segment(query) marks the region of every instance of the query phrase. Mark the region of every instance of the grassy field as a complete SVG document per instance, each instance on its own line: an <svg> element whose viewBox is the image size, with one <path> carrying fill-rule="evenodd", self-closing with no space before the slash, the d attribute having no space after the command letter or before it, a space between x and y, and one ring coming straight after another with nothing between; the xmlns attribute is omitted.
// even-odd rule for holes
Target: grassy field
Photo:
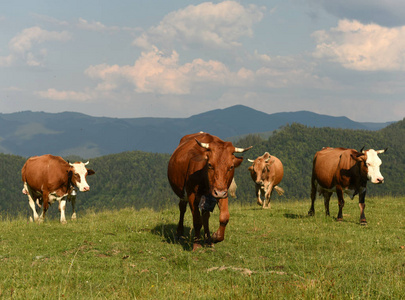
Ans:
<svg viewBox="0 0 405 300"><path fill-rule="evenodd" d="M178 218L177 207L162 211L124 209L116 211L78 213L78 220L64 225L59 224L57 218L50 219L41 224L28 223L26 217L10 219L4 216L0 222L0 299L275 299L400 299L405 297L405 198L368 198L366 210L368 226L359 226L359 208L356 200L346 202L343 222L336 222L337 200L331 200L331 217L324 217L323 201L317 201L315 217L306 217L310 202L274 202L271 210L263 210L257 206L230 205L231 218L228 225L224 242L193 252L191 238L191 213L186 211L186 240L180 243L175 241L174 234ZM216 230L218 223L218 207L211 216L211 228Z"/></svg>

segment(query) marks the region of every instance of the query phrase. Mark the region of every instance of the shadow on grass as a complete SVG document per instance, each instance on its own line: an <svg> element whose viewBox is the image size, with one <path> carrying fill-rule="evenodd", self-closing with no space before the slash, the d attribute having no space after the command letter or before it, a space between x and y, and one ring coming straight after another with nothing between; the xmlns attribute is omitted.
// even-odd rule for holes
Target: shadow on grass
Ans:
<svg viewBox="0 0 405 300"><path fill-rule="evenodd" d="M165 242L171 244L178 244L182 245L183 249L186 251L191 251L193 248L193 230L189 227L185 226L184 229L184 233L185 233L182 237L178 238L176 233L177 229L177 224L170 224L162 223L157 225L150 231L154 234L162 237Z"/></svg>
<svg viewBox="0 0 405 300"><path fill-rule="evenodd" d="M285 213L284 216L285 218L292 219L299 219L310 218L313 217L307 214L299 214Z"/></svg>

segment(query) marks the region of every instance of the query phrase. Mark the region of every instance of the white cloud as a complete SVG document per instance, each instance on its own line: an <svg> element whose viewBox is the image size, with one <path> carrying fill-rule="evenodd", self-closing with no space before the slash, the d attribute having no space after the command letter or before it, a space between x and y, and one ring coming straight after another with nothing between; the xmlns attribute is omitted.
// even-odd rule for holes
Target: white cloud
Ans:
<svg viewBox="0 0 405 300"><path fill-rule="evenodd" d="M82 18L79 18L78 23L77 25L79 29L81 29L93 31L115 31L119 30L119 27L115 26L113 26L109 27L101 23L102 22L94 21L90 22Z"/></svg>
<svg viewBox="0 0 405 300"><path fill-rule="evenodd" d="M18 58L22 59L27 65L32 66L40 66L47 53L47 49L42 49L36 54L32 53L32 48L36 45L41 44L47 41L66 41L70 39L70 34L66 31L59 32L55 31L48 31L36 26L25 29L10 40L9 45L10 53L8 56L0 57L0 66L9 66L13 64Z"/></svg>
<svg viewBox="0 0 405 300"><path fill-rule="evenodd" d="M395 70L405 70L405 26L392 28L388 28L375 24L363 24L357 21L340 20L337 27L327 30L321 30L314 33L313 36L316 40L317 44L316 50L313 55L318 58L324 58L338 63L348 69L352 69L362 71Z"/></svg>
<svg viewBox="0 0 405 300"><path fill-rule="evenodd" d="M183 9L170 13L162 20L158 26L150 28L134 41L134 45L143 48L149 48L153 45L164 44L162 45L180 42L188 46L203 45L212 48L229 48L241 45L238 41L240 37L253 35L252 26L263 18L263 14L262 9L254 5L245 6L233 1L225 1L217 4L210 2L206 2L195 6L191 5Z"/></svg>
<svg viewBox="0 0 405 300"><path fill-rule="evenodd" d="M47 99L63 101L63 100L82 101L87 101L93 98L90 94L84 92L66 91L59 91L55 89L51 88L49 89L45 91L36 91L38 92L34 93L43 98L47 98Z"/></svg>

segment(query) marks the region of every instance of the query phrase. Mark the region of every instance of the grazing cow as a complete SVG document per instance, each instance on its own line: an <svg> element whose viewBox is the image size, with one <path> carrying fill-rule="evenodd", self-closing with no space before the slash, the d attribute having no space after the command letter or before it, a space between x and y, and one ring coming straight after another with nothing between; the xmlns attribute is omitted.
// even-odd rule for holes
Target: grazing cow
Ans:
<svg viewBox="0 0 405 300"><path fill-rule="evenodd" d="M85 192L91 190L86 180L86 175L94 175L94 171L85 167L88 163L77 162L73 163L67 163L62 157L49 155L38 156L32 157L27 160L22 169L22 180L24 184L24 189L28 196L30 206L33 212L34 220L40 222L44 220L46 212L51 204L57 200L59 203L59 209L61 213L60 220L61 223L66 223L65 214L66 199L73 196L74 187L78 187L81 192ZM35 201L39 206L42 200L42 212L39 218L35 208Z"/></svg>
<svg viewBox="0 0 405 300"><path fill-rule="evenodd" d="M270 208L270 200L274 188L280 196L284 194L284 190L278 186L282 179L284 173L283 166L280 160L276 157L271 155L266 151L263 155L258 157L254 160L248 159L252 164L248 169L255 184L255 190L257 198L257 204L262 206L264 208ZM264 194L264 199L262 203L261 196L261 192L265 193Z"/></svg>
<svg viewBox="0 0 405 300"><path fill-rule="evenodd" d="M353 149L341 148L334 148L326 147L316 153L313 160L313 167L311 183L311 199L312 203L308 215L315 215L314 205L317 190L324 198L324 202L326 215L329 216L329 203L332 193L337 192L339 210L337 220L341 221L343 218L342 210L344 206L343 192L348 194L352 200L356 194L359 194L360 220L360 224L364 225L367 224L364 212L365 206L366 185L368 180L375 184L380 184L384 182L384 179L380 172L381 159L377 155L384 152L388 149L375 151L371 149L359 152Z"/></svg>
<svg viewBox="0 0 405 300"><path fill-rule="evenodd" d="M200 240L200 231L202 226L204 226L204 237L205 241L209 246L213 242L220 242L224 240L225 228L229 220L228 201L228 190L231 184L234 174L235 168L239 166L243 161L243 157L236 157L233 153L241 153L250 149L251 147L243 149L234 147L231 142L225 142L218 138L207 133L201 132L184 136L170 158L168 166L168 179L171 186L176 195L180 198L179 206L180 212L180 217L177 229L178 238L182 236L184 230L183 223L188 201L193 217L193 224L195 232L193 250L201 247ZM220 224L219 229L210 237L209 222L210 213L215 207L217 203L220 210L219 220Z"/></svg>

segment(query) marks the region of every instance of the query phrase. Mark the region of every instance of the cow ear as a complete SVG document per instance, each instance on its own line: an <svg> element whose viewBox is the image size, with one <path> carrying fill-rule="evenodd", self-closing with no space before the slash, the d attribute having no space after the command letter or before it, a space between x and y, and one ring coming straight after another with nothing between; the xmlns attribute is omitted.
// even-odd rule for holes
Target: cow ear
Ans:
<svg viewBox="0 0 405 300"><path fill-rule="evenodd" d="M234 166L235 168L240 166L240 165L243 161L243 157L234 157Z"/></svg>
<svg viewBox="0 0 405 300"><path fill-rule="evenodd" d="M359 153L359 152L355 154L351 154L351 158L358 162L359 162L363 161L364 155L363 153Z"/></svg>
<svg viewBox="0 0 405 300"><path fill-rule="evenodd" d="M71 170L69 170L68 173L68 178L71 179L73 175L73 171Z"/></svg>
<svg viewBox="0 0 405 300"><path fill-rule="evenodd" d="M95 171L91 169L87 169L87 175L89 176L95 174Z"/></svg>

